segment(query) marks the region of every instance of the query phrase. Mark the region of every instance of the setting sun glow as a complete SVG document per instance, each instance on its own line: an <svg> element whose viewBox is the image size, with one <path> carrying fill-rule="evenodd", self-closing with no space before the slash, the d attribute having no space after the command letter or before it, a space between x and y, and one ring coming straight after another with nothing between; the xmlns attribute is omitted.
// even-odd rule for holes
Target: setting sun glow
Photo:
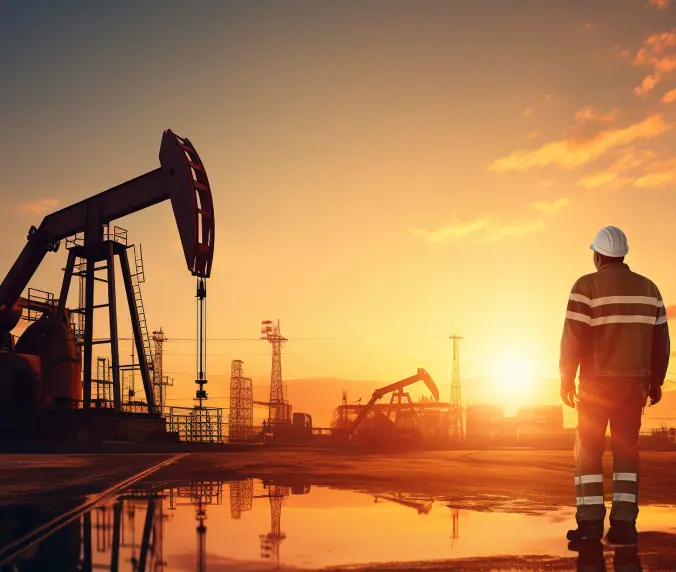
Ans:
<svg viewBox="0 0 676 572"><path fill-rule="evenodd" d="M524 352L518 349L511 349L496 360L493 373L494 389L508 409L516 408L531 403L535 386L535 376L533 363Z"/></svg>

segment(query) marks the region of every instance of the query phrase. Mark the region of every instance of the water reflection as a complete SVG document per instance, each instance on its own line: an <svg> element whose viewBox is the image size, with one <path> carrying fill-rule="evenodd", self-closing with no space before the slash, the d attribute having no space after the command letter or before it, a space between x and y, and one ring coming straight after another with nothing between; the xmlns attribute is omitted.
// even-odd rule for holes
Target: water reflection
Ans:
<svg viewBox="0 0 676 572"><path fill-rule="evenodd" d="M398 493L371 495L341 490L245 479L233 481L194 481L145 484L91 510L19 555L5 570L16 572L44 571L91 572L100 570L142 572L187 571L247 571L276 569L299 570L374 563L448 560L463 561L463 569L484 569L503 570L499 562L518 562L520 570L538 570L543 557L564 565L556 569L605 570L611 556L616 570L640 571L641 565L636 547L628 547L604 554L602 544L583 546L576 555L570 553L563 538L573 514L564 510L544 516L469 511L427 498ZM0 508L0 546L5 546L72 507L59 503L40 508L24 506ZM673 540L673 510L668 507L643 507L641 520L653 530L664 530L662 539Z"/></svg>
<svg viewBox="0 0 676 572"><path fill-rule="evenodd" d="M578 572L608 572L603 543L598 542L584 542L569 547L573 550L579 553L576 563ZM614 549L613 560L613 567L616 572L641 572L642 569L641 560L639 555L638 546L619 546Z"/></svg>

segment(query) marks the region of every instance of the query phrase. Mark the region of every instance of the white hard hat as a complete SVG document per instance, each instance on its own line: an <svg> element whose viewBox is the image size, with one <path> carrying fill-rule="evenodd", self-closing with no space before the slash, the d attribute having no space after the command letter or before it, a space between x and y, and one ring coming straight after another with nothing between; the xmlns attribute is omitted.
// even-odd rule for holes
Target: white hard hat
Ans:
<svg viewBox="0 0 676 572"><path fill-rule="evenodd" d="M590 248L600 254L610 257L624 257L628 252L628 248L627 239L623 231L616 227L612 226L606 226L598 232Z"/></svg>

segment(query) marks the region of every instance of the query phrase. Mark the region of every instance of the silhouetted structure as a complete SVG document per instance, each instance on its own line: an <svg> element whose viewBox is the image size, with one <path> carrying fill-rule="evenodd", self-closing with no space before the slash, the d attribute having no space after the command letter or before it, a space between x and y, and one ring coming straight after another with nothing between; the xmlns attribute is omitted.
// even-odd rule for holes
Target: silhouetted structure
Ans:
<svg viewBox="0 0 676 572"><path fill-rule="evenodd" d="M231 364L230 401L228 436L228 441L246 441L251 439L253 435L253 400L252 379L244 377L243 368L243 361L234 359Z"/></svg>
<svg viewBox="0 0 676 572"><path fill-rule="evenodd" d="M283 343L288 339L281 335L279 319L276 325L270 320L264 320L261 326L261 339L268 341L272 347L271 381L270 388L269 410L267 427L269 431L274 432L279 425L284 425L290 421L291 417L291 408L287 401L286 402L282 377L281 358L281 350Z"/></svg>
<svg viewBox="0 0 676 572"><path fill-rule="evenodd" d="M463 420L464 414L464 409L462 405L461 393L460 368L459 359L460 361L460 352L459 348L462 337L453 334L450 338L453 343L453 360L451 390L450 406L449 411L449 435L452 440L461 441L464 437L464 424Z"/></svg>

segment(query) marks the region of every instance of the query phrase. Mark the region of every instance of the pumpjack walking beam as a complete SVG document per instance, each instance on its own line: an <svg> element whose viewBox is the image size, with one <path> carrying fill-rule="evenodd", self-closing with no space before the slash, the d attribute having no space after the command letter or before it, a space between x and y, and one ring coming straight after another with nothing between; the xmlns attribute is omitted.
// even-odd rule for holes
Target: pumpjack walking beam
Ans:
<svg viewBox="0 0 676 572"><path fill-rule="evenodd" d="M213 259L215 234L213 201L205 168L194 147L187 138L181 138L168 129L163 134L159 153L160 167L103 192L46 216L38 228L32 226L27 237L28 242L0 285L0 318L13 312L21 294L35 273L47 253L57 251L61 240L80 233L84 234L84 248L91 253L101 249L104 242L104 226L113 221L167 200L171 201L188 268L195 277L209 278ZM85 322L86 326L85 355L85 371L91 379L91 363L94 267L95 262L88 260L87 267ZM65 279L55 316L62 317L69 288ZM154 410L154 398L151 387L145 386L149 410ZM139 362L146 361L145 351L139 347ZM72 264L69 256L66 275L72 275ZM9 331L0 331L0 337L8 337ZM13 319L7 318L0 323L11 324ZM105 260L109 256L105 253L100 259ZM85 388L85 403L88 396ZM98 257L93 254L87 258Z"/></svg>

